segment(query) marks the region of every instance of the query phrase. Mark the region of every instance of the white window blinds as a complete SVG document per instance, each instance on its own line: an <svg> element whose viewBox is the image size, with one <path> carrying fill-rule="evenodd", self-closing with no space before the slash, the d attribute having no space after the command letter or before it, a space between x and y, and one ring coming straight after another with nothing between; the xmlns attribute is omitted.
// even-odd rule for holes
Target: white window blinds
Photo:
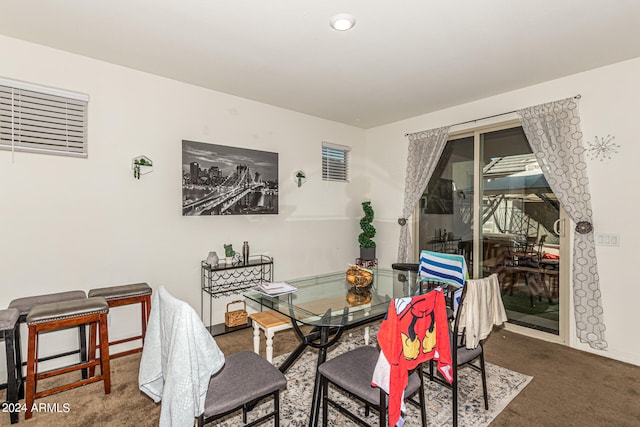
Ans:
<svg viewBox="0 0 640 427"><path fill-rule="evenodd" d="M82 94L61 90L0 78L0 149L5 150L54 154L59 154L76 157L87 157L87 109L89 96Z"/></svg>
<svg viewBox="0 0 640 427"><path fill-rule="evenodd" d="M324 142L322 144L322 176L323 180L332 181L349 182L350 176L350 167L349 163L350 147Z"/></svg>

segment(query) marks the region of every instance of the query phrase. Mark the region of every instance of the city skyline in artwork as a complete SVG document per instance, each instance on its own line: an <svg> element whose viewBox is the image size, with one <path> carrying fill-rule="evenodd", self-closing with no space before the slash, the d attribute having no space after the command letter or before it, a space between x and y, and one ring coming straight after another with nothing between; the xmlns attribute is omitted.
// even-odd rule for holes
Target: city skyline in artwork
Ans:
<svg viewBox="0 0 640 427"><path fill-rule="evenodd" d="M184 216L216 215L278 214L278 153L213 144L182 140L182 210Z"/></svg>

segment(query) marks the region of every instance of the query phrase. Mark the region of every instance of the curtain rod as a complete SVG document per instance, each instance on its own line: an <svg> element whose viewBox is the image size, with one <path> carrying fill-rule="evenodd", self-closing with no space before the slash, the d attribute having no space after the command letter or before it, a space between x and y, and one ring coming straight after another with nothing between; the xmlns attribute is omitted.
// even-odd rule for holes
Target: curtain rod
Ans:
<svg viewBox="0 0 640 427"><path fill-rule="evenodd" d="M487 119L515 113L520 110L513 110L507 112L491 115L476 119L466 121L453 124L448 127L451 127L457 126L461 125L475 122ZM578 94L573 97L575 99L580 99L582 94ZM413 133L408 133L407 133L406 132L405 137L406 137ZM421 132L419 131L417 132L412 132L415 133Z"/></svg>

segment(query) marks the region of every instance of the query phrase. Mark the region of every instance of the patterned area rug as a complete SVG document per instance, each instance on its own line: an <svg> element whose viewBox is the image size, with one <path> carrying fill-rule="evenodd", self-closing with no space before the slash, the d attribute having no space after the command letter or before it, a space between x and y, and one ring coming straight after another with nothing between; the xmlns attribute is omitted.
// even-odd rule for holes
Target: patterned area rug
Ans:
<svg viewBox="0 0 640 427"><path fill-rule="evenodd" d="M486 363L488 392L489 396L489 410L485 410L480 373L468 367L459 370L459 426L476 427L487 426L533 378L490 363ZM317 359L317 351L311 349L306 351L292 366L286 374L288 381L287 389L281 392L281 426L308 426ZM425 395L427 408L428 426L452 426L451 392L448 388L425 378ZM358 346L364 345L363 329L355 329L350 333L345 333L338 344L331 348L328 354L328 359ZM350 426L355 424L330 406L329 411L329 426ZM407 405L407 412L404 417L406 426L420 426L420 410L412 405ZM272 408L272 401L265 401L249 413L249 422ZM355 413L364 418L364 407L345 397L337 399L344 402ZM214 425L227 426L239 426L239 418L235 418ZM377 413L373 410L368 420L373 425L377 425ZM375 339L377 329L372 327L370 345L377 346ZM287 356L274 357L274 365L278 366ZM339 391L330 389L330 395L334 397L339 396Z"/></svg>

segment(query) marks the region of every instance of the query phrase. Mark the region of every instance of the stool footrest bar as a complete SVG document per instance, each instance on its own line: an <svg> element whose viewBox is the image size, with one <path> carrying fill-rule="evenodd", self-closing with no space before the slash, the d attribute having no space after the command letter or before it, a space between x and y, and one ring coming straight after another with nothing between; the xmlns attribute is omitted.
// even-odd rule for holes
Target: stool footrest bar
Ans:
<svg viewBox="0 0 640 427"><path fill-rule="evenodd" d="M79 349L77 350L73 350L66 352L54 355L38 358L38 362L42 362L52 360L63 357L79 354L82 351ZM26 360L25 362L22 362L22 366L25 367L27 364Z"/></svg>
<svg viewBox="0 0 640 427"><path fill-rule="evenodd" d="M99 365L100 363L99 359L93 361L85 362L72 365L36 374L36 380L44 379L59 375Z"/></svg>
<svg viewBox="0 0 640 427"><path fill-rule="evenodd" d="M34 399L51 395L83 386L89 384L96 382L103 381L104 378L102 374L98 376L93 377L68 385L64 385L60 386L50 389L35 393L34 395Z"/></svg>
<svg viewBox="0 0 640 427"><path fill-rule="evenodd" d="M142 348L137 348L135 349L129 350L113 354L110 354L110 358L113 359L129 355L142 352Z"/></svg>
<svg viewBox="0 0 640 427"><path fill-rule="evenodd" d="M110 347L112 345L116 345L132 341L136 340L140 340L144 338L142 335L138 335L140 336L131 337L113 341L110 341L109 343ZM98 349L101 347L98 345L95 347Z"/></svg>

